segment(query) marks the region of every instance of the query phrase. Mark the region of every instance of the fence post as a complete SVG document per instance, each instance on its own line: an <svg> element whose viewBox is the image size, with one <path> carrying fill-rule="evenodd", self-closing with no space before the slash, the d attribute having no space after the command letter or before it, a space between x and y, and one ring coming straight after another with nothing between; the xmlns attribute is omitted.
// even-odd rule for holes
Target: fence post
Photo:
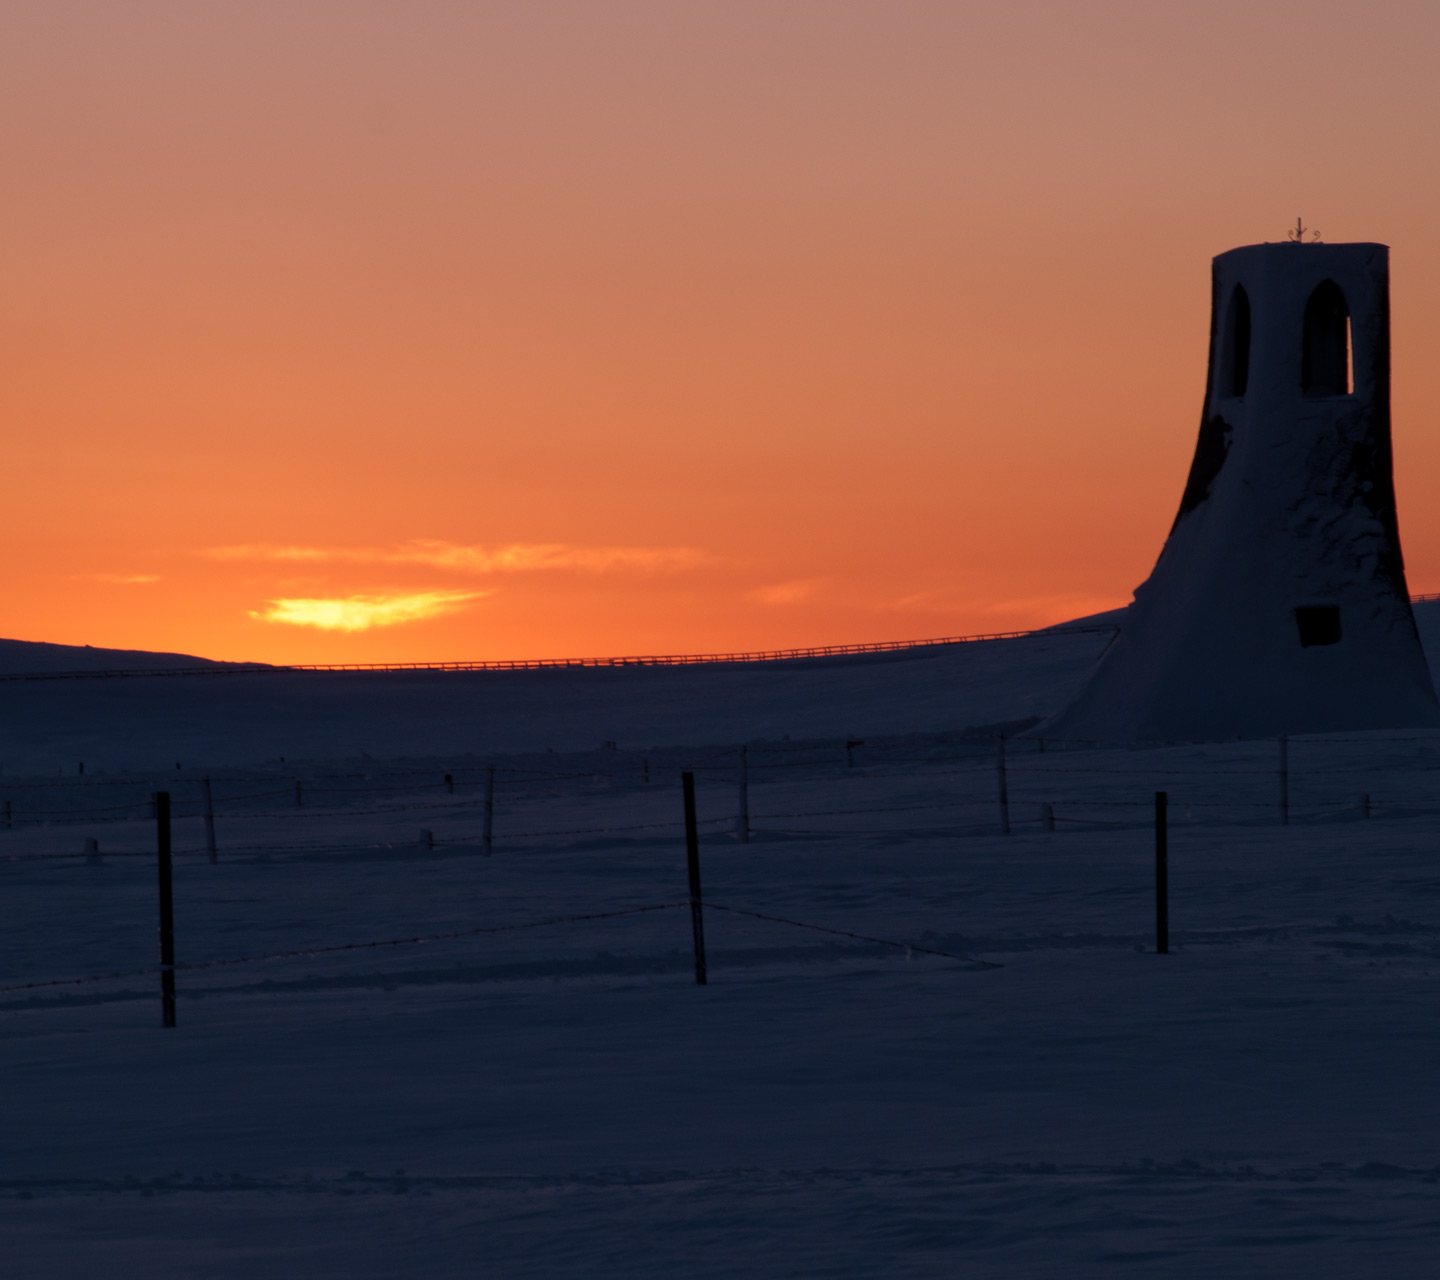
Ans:
<svg viewBox="0 0 1440 1280"><path fill-rule="evenodd" d="M1004 733L996 735L997 753L996 761L997 765L998 797L1001 835L1010 835L1009 806Z"/></svg>
<svg viewBox="0 0 1440 1280"><path fill-rule="evenodd" d="M172 1029L176 1024L174 957L174 931L172 890L170 796L168 792L159 791L154 796L157 825L157 852L159 891L159 940L162 1006L162 1026Z"/></svg>
<svg viewBox="0 0 1440 1280"><path fill-rule="evenodd" d="M1155 792L1155 882L1156 904L1156 954L1168 954L1168 831L1167 792Z"/></svg>
<svg viewBox="0 0 1440 1280"><path fill-rule="evenodd" d="M491 857L493 845L494 783L495 773L495 766L491 764L486 767L483 809L483 854Z"/></svg>
<svg viewBox="0 0 1440 1280"><path fill-rule="evenodd" d="M695 980L698 985L707 985L707 972L703 928L703 909L700 878L698 837L693 772L682 772L682 778L689 887L689 901L692 924L692 939L695 963Z"/></svg>
<svg viewBox="0 0 1440 1280"><path fill-rule="evenodd" d="M1041 814L1042 826L1045 831L1052 832L1055 830L1055 820L1053 804L1046 802L1041 807Z"/></svg>
<svg viewBox="0 0 1440 1280"><path fill-rule="evenodd" d="M741 844L748 844L750 832L748 805L748 767L747 748L742 745L739 749L738 806L736 825L736 834Z"/></svg>
<svg viewBox="0 0 1440 1280"><path fill-rule="evenodd" d="M434 847L434 836L432 831L428 829L421 829L420 834L420 846L427 851L433 851Z"/></svg>
<svg viewBox="0 0 1440 1280"><path fill-rule="evenodd" d="M100 854L98 839L89 836L85 841L85 852L87 865L103 865L103 860Z"/></svg>
<svg viewBox="0 0 1440 1280"><path fill-rule="evenodd" d="M454 783L453 774L447 773L444 776L444 783L448 794L454 794Z"/></svg>
<svg viewBox="0 0 1440 1280"><path fill-rule="evenodd" d="M847 740L845 744L847 768L853 768L853 754L854 748L864 745L864 740Z"/></svg>
<svg viewBox="0 0 1440 1280"><path fill-rule="evenodd" d="M207 855L211 864L218 863L211 779L205 776L202 781L203 814Z"/></svg>
<svg viewBox="0 0 1440 1280"><path fill-rule="evenodd" d="M1279 739L1279 803L1280 821L1282 825L1288 825L1289 813L1288 737L1282 735Z"/></svg>

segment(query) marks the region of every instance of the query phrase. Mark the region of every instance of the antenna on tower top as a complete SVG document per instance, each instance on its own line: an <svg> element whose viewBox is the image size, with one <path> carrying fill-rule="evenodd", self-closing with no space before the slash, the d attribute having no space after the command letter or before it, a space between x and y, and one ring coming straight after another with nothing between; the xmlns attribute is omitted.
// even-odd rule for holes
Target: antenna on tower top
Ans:
<svg viewBox="0 0 1440 1280"><path fill-rule="evenodd" d="M1288 232L1287 238L1289 242L1300 243L1319 243L1321 239L1320 233L1311 228L1304 228L1302 219L1297 216L1296 226ZM1305 239L1308 232L1310 238L1309 242Z"/></svg>

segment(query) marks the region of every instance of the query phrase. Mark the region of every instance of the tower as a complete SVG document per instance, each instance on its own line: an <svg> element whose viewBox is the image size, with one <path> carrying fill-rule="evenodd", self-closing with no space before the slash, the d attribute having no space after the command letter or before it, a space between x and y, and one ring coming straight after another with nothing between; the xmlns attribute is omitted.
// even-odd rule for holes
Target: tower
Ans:
<svg viewBox="0 0 1440 1280"><path fill-rule="evenodd" d="M1177 516L1151 575L1137 590L1120 630L1070 704L1040 726L1045 735L1105 741L1177 741L1438 725L1440 712L1411 611L1398 533L1390 437L1388 248L1381 245L1290 242L1239 247L1213 259L1209 369L1199 437Z"/></svg>

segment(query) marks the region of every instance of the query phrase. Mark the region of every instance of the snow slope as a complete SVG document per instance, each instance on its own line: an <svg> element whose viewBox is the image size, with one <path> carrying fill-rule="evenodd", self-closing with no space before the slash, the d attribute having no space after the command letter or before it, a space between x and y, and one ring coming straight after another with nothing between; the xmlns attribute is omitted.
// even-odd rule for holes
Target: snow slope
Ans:
<svg viewBox="0 0 1440 1280"><path fill-rule="evenodd" d="M0 987L152 966L156 887L146 764L167 729L197 751L167 782L177 801L176 935L182 965L298 951L286 958L180 971L179 1027L160 1030L154 973L0 993L0 1256L14 1276L832 1276L839 1277L1432 1275L1440 1200L1440 1125L1432 1105L1440 894L1433 835L1440 734L1320 736L1289 743L1289 826L1281 826L1274 742L1062 753L1017 741L1006 762L1013 834L999 836L995 755L968 727L1034 716L1087 662L1067 637L901 659L804 667L560 673L566 680L503 683L455 698L451 729L429 684L302 684L285 716L312 758L281 766L243 700L292 677L8 683L6 718L44 729L44 692L63 713L50 747L108 744L113 756L84 775L3 776L14 825L0 832ZM678 813L678 769L698 772L710 984L693 982ZM1172 955L1153 955L1150 808L1155 789L1171 796ZM496 767L494 857L482 857L483 774L468 753L487 712ZM737 738L759 731L748 752L752 842L736 840ZM220 862L205 859L198 776L213 767ZM719 910L730 906L845 931L834 935ZM895 940L1002 967L885 946L851 934ZM869 735L849 766L837 726ZM334 951L319 948L417 937L434 941ZM207 725L217 707L233 718L233 742ZM72 856L88 836L100 841L100 863ZM626 684L607 675L689 677Z"/></svg>
<svg viewBox="0 0 1440 1280"><path fill-rule="evenodd" d="M680 743L736 743L759 738L850 737L1017 726L1047 716L1068 698L1110 638L1104 630L801 661L703 666L561 669L504 672L286 673L82 680L0 680L0 766L11 773L73 771L80 760L90 768L171 768L176 761L210 767L254 764L266 760L527 751L591 749L609 740L627 748ZM101 668L144 668L126 652L42 646L20 653L12 640L0 648L5 672L80 670L81 654ZM1416 618L1432 667L1440 660L1440 600L1415 604ZM172 655L147 655L162 667L205 662ZM1076 620L1077 627L1111 626L1115 613Z"/></svg>
<svg viewBox="0 0 1440 1280"><path fill-rule="evenodd" d="M54 771L61 768L172 767L175 761L237 766L267 760L347 756L590 749L610 740L629 747L672 743L737 742L759 737L839 737L985 726L1036 719L1065 696L1109 637L1101 631L797 661L703 666L551 669L527 671L347 673L284 672L135 679L0 680L0 761L8 772Z"/></svg>

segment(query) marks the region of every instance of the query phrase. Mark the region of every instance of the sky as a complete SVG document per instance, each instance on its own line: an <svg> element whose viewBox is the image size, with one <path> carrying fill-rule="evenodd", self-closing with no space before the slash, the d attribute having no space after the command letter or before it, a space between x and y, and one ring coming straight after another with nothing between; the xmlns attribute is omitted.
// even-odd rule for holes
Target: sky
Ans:
<svg viewBox="0 0 1440 1280"><path fill-rule="evenodd" d="M0 0L0 419L4 432L2 636L281 662L381 662L717 651L918 638L1028 628L1123 604L1153 564L1178 503L1198 424L1205 372L1210 257L1237 245L1282 239L1299 214L1327 240L1391 244L1397 484L1411 590L1440 591L1440 378L1440 5L1416 3L697 0L643 2Z"/></svg>

